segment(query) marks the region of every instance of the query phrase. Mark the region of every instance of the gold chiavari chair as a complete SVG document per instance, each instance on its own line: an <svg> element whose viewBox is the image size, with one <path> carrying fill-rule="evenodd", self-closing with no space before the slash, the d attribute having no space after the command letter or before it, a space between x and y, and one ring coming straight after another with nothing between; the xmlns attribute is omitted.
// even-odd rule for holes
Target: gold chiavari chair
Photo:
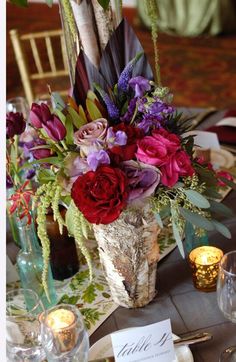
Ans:
<svg viewBox="0 0 236 362"><path fill-rule="evenodd" d="M69 77L66 55L66 46L64 36L62 30L55 30L32 33L21 35L19 33L15 28L10 31L10 36L12 43L24 90L27 101L30 104L37 99L45 99L49 98L49 94L37 94L35 90L34 83L36 81L40 81L45 79L45 90L47 89L46 84L46 79L61 77ZM42 54L40 54L42 46L43 41L45 46L44 58L42 60ZM68 94L68 90L57 90L62 96ZM61 63L58 67L58 57L59 51L58 47L60 47L60 53ZM30 52L30 60L26 50L26 42ZM37 71L32 71L32 62L34 61L34 67ZM59 45L55 51L55 43Z"/></svg>

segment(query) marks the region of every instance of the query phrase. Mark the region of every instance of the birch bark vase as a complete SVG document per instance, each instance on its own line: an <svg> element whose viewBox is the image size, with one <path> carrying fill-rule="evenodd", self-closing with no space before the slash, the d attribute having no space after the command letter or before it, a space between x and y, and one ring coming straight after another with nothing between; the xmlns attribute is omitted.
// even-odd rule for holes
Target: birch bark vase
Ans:
<svg viewBox="0 0 236 362"><path fill-rule="evenodd" d="M109 285L114 302L124 307L129 308L143 307L149 303L154 297L156 293L155 287L156 279L157 262L159 258L159 248L157 239L160 229L148 204L142 209L136 209L126 210L121 214L119 218L112 223L107 225L93 225L94 232L98 245L100 259L105 271L107 281Z"/></svg>

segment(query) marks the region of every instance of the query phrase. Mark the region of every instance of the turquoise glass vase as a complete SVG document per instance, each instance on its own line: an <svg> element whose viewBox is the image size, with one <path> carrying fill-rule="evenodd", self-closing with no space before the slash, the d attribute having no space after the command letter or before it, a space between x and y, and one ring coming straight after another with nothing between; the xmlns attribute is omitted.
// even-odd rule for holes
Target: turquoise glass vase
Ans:
<svg viewBox="0 0 236 362"><path fill-rule="evenodd" d="M50 265L49 266L48 275L48 279L49 301L43 288L42 283L43 260L41 246L40 248L36 232L33 220L28 226L24 220L22 221L18 220L18 233L19 241L21 249L17 257L17 263L22 289L31 289L35 291L39 297L43 304L46 309L47 309L53 306L57 303L57 297L52 276Z"/></svg>

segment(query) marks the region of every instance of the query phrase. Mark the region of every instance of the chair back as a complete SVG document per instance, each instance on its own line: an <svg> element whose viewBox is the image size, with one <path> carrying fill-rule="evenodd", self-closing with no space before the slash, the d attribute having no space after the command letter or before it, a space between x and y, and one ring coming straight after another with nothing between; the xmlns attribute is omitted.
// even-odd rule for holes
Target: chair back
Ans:
<svg viewBox="0 0 236 362"><path fill-rule="evenodd" d="M30 104L37 99L45 99L49 97L48 93L37 94L34 85L35 81L40 80L59 77L69 77L67 62L65 38L62 30L55 30L31 33L22 35L19 34L17 29L10 30L10 35L15 55L16 60L19 70L26 98L29 104ZM63 96L67 94L69 90L62 90L58 92ZM52 46L56 43L57 48ZM28 52L26 51L28 46ZM34 62L32 63L32 58Z"/></svg>

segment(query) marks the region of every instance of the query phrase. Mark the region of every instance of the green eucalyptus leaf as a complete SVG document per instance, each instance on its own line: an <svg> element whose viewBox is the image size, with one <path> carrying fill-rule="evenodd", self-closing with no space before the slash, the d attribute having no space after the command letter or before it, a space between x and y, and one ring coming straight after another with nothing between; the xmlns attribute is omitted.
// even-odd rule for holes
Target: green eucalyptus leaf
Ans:
<svg viewBox="0 0 236 362"><path fill-rule="evenodd" d="M229 217L233 215L234 214L232 210L223 204L214 200L210 200L210 210L214 212L222 215L225 216Z"/></svg>
<svg viewBox="0 0 236 362"><path fill-rule="evenodd" d="M210 189L210 188L206 190L205 189L204 195L210 198L215 199L221 199L222 197L223 196L214 189Z"/></svg>
<svg viewBox="0 0 236 362"><path fill-rule="evenodd" d="M162 220L160 216L160 214L156 213L155 216L157 222L161 229L162 227L163 229L163 224Z"/></svg>
<svg viewBox="0 0 236 362"><path fill-rule="evenodd" d="M229 230L226 226L219 222L215 220L212 220L213 225L214 225L216 230L224 236L229 239L231 239L231 234Z"/></svg>
<svg viewBox="0 0 236 362"><path fill-rule="evenodd" d="M72 119L72 121L75 127L78 129L82 126L87 123L85 119L71 107L69 105L67 109Z"/></svg>
<svg viewBox="0 0 236 362"><path fill-rule="evenodd" d="M180 236L179 231L176 224L172 221L172 225L173 233L175 239L181 255L184 259L185 255L182 241Z"/></svg>
<svg viewBox="0 0 236 362"><path fill-rule="evenodd" d="M105 11L107 10L109 6L110 0L98 0L98 2L102 7Z"/></svg>
<svg viewBox="0 0 236 362"><path fill-rule="evenodd" d="M214 230L214 225L209 220L198 214L192 212L187 209L180 207L179 206L179 210L182 216L191 223L199 227L208 231L210 231Z"/></svg>
<svg viewBox="0 0 236 362"><path fill-rule="evenodd" d="M200 208L208 208L210 207L210 203L209 202L206 198L196 191L194 190L187 189L183 189L183 191L187 197L190 202L194 205Z"/></svg>

